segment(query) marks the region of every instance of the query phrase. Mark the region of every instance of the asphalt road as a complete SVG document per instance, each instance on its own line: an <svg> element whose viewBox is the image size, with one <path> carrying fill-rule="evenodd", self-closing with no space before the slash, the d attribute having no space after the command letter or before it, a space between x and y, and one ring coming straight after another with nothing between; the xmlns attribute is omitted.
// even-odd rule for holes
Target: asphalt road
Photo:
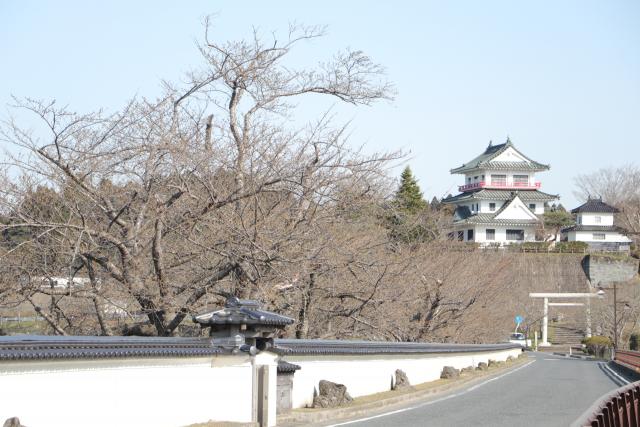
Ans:
<svg viewBox="0 0 640 427"><path fill-rule="evenodd" d="M373 414L368 417L333 424L337 426L346 424L350 427L365 426L371 427L410 426L568 426L605 393L625 384L611 373L602 362L566 358L540 353L529 353L530 360L527 364L493 378L462 389L386 413Z"/></svg>

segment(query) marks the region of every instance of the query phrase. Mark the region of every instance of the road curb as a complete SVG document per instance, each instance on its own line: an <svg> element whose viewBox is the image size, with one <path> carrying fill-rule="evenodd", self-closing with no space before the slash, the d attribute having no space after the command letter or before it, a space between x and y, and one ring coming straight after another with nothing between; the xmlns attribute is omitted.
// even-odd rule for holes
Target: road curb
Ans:
<svg viewBox="0 0 640 427"><path fill-rule="evenodd" d="M590 355L586 355L572 354L561 352L553 352L552 354L557 356L561 356L561 357L578 359L585 360L595 360L595 357Z"/></svg>
<svg viewBox="0 0 640 427"><path fill-rule="evenodd" d="M336 422L363 415L369 415L382 409L387 410L395 406L401 406L421 400L427 397L432 397L489 379L512 369L522 366L530 360L528 357L521 357L514 362L493 368L489 371L477 371L470 375L452 380L440 386L425 390L417 390L404 392L395 396L385 397L369 402L358 404L358 399L366 398L366 395L355 399L353 404L338 408L324 409L300 409L278 416L277 425L283 427L289 427L308 426L329 421Z"/></svg>

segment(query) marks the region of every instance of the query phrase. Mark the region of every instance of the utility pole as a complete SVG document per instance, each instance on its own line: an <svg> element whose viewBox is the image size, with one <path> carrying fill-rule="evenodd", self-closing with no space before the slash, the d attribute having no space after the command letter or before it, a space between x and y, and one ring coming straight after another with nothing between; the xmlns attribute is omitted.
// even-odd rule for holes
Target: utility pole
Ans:
<svg viewBox="0 0 640 427"><path fill-rule="evenodd" d="M617 315L617 282L614 282L613 286L614 304L614 349L618 350L618 335L617 328L618 330Z"/></svg>
<svg viewBox="0 0 640 427"><path fill-rule="evenodd" d="M548 341L548 297L544 297L543 310L543 320L542 337L542 341L541 345L544 346L548 346L550 345Z"/></svg>
<svg viewBox="0 0 640 427"><path fill-rule="evenodd" d="M618 337L618 318L617 307L620 302L620 304L624 303L626 308L629 301L617 301L617 282L613 282L613 287L607 287L597 286L601 290L613 290L613 335L614 333L613 341L614 349L618 349L619 340Z"/></svg>

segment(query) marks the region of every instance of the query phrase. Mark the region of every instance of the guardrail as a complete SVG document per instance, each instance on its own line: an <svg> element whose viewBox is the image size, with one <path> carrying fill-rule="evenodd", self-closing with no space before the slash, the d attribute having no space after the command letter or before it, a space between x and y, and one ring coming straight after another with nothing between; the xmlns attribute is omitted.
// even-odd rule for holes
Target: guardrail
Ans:
<svg viewBox="0 0 640 427"><path fill-rule="evenodd" d="M604 396L592 405L572 426L575 427L595 427L640 426L640 380L618 389ZM634 351L616 350L613 363L617 364L630 371L640 374L640 352Z"/></svg>
<svg viewBox="0 0 640 427"><path fill-rule="evenodd" d="M628 351L616 350L615 355L614 362L625 367L626 368L640 374L640 352L634 351Z"/></svg>
<svg viewBox="0 0 640 427"><path fill-rule="evenodd" d="M601 427L636 426L640 425L640 381L618 389L600 399L587 411L584 416L573 424L574 427Z"/></svg>

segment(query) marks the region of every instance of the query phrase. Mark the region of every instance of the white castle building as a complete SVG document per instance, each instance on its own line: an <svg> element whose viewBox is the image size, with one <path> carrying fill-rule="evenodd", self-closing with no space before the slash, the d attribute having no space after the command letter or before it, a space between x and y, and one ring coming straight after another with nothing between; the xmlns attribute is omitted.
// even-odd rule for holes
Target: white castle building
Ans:
<svg viewBox="0 0 640 427"><path fill-rule="evenodd" d="M558 199L558 195L552 195L540 191L541 184L535 177L535 173L549 170L549 166L533 161L515 148L508 138L505 144L489 145L484 152L472 160L457 168L452 169L450 173L464 175L465 183L459 187L460 194L444 199L443 203L456 205L453 226L454 237L461 241L477 242L483 245L496 244L501 245L535 240L536 231L541 223L540 216L545 212L545 203Z"/></svg>
<svg viewBox="0 0 640 427"><path fill-rule="evenodd" d="M591 250L604 251L629 251L630 247L631 241L624 233L628 232L624 229L614 225L614 214L619 212L618 209L605 203L599 198L597 199L589 197L585 203L571 211L576 217L576 225L562 229L562 240L569 241L579 241L586 242L589 246Z"/></svg>

